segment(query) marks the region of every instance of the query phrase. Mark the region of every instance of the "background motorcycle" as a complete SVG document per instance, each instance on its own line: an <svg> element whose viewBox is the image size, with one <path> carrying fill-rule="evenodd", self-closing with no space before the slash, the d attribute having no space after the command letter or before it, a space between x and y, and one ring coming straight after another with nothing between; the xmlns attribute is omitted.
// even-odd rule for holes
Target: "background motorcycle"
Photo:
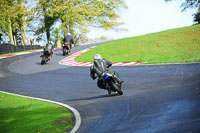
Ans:
<svg viewBox="0 0 200 133"><path fill-rule="evenodd" d="M50 55L48 50L44 49L44 51L43 51L41 56L40 56L42 60L41 61L41 65L42 65L48 62L49 60L50 62L51 56L52 55Z"/></svg>
<svg viewBox="0 0 200 133"><path fill-rule="evenodd" d="M63 56L64 56L70 53L70 44L68 43L64 43L63 46Z"/></svg>

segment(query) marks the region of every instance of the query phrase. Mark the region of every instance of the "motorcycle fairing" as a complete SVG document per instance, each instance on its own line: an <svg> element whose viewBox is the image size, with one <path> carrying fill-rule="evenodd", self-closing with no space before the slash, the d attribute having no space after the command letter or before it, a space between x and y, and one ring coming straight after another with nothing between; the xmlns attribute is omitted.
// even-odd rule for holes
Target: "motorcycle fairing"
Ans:
<svg viewBox="0 0 200 133"><path fill-rule="evenodd" d="M106 73L106 75L105 73L103 77L104 79L105 80L106 80L110 77L112 77L112 74L108 73Z"/></svg>

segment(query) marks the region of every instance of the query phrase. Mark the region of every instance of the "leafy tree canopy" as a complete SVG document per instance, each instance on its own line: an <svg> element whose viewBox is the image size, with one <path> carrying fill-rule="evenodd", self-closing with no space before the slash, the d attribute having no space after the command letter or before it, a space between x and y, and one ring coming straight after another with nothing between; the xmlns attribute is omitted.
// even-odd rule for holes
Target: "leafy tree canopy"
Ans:
<svg viewBox="0 0 200 133"><path fill-rule="evenodd" d="M200 23L200 0L183 0L185 1L181 4L182 10L183 11L184 11L189 8L196 8L197 10L197 11L194 15L193 13L194 18L194 22L199 23ZM177 1L175 0L165 0L166 2L171 1Z"/></svg>

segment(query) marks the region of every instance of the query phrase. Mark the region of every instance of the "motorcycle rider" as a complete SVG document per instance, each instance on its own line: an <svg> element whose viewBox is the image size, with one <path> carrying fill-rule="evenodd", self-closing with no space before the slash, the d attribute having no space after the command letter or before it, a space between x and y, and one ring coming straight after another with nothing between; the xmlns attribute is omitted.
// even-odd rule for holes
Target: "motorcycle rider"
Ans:
<svg viewBox="0 0 200 133"><path fill-rule="evenodd" d="M99 78L97 82L97 86L100 88L106 88L105 84L104 83L103 75L107 72L114 73L115 75L114 77L120 85L121 86L124 81L119 78L117 74L117 73L111 71L111 70L108 68L112 66L112 62L105 59L102 59L101 55L100 54L96 54L94 57L94 63L95 64L91 65L90 70L90 76L94 81L98 76ZM94 75L96 74L97 76Z"/></svg>
<svg viewBox="0 0 200 133"><path fill-rule="evenodd" d="M44 51L48 51L48 56L50 61L50 57L52 57L53 53L53 44L51 40L50 39L49 43L47 43L44 49Z"/></svg>
<svg viewBox="0 0 200 133"><path fill-rule="evenodd" d="M66 43L70 44L70 50L72 48L72 44L74 44L74 42L73 38L69 32L67 35L68 36L63 37L65 38L63 39L64 43Z"/></svg>

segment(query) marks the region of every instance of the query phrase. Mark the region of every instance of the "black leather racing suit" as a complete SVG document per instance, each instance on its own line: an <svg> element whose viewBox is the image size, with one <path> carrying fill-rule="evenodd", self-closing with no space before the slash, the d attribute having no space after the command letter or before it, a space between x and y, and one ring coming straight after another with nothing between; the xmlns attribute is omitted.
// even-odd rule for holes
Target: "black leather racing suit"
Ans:
<svg viewBox="0 0 200 133"><path fill-rule="evenodd" d="M118 82L122 82L121 81L118 76L117 74L109 69L110 66L112 66L112 62L109 61L105 59L96 59L98 60L94 60L94 64L90 67L90 76L93 80L97 78L98 76L99 78L97 83L98 87L102 88L106 88L106 86L104 86L103 79L103 73L110 72L108 73L115 74L115 78ZM95 75L96 73L97 77Z"/></svg>
<svg viewBox="0 0 200 133"><path fill-rule="evenodd" d="M65 44L66 43L69 43L70 45L70 50L72 48L72 44L74 44L74 40L73 40L72 36L68 35L66 36L65 36L63 40Z"/></svg>

